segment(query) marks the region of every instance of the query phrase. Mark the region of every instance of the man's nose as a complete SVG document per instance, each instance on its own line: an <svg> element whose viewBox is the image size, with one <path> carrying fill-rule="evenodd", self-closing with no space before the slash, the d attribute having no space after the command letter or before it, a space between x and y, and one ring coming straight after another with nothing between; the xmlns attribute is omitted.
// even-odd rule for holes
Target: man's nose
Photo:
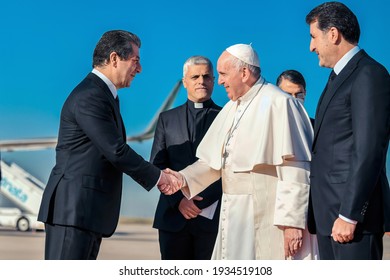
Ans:
<svg viewBox="0 0 390 280"><path fill-rule="evenodd" d="M315 51L315 47L312 39L311 39L309 47L311 52L314 52Z"/></svg>

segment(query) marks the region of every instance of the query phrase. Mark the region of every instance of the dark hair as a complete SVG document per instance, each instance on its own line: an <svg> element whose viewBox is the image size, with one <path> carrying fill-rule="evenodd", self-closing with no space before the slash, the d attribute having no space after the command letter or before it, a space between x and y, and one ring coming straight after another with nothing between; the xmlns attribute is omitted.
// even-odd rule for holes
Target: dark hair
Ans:
<svg viewBox="0 0 390 280"><path fill-rule="evenodd" d="M359 43L360 33L360 27L357 18L353 12L349 8L343 4L338 2L326 2L314 8L306 17L306 23L310 24L315 21L318 21L317 27L322 31L326 31L333 27L337 28L348 43L355 44Z"/></svg>
<svg viewBox="0 0 390 280"><path fill-rule="evenodd" d="M121 30L112 30L104 33L99 41L96 46L93 55L93 67L101 66L107 63L112 52L116 52L120 59L125 60L129 58L129 56L133 54L133 44L140 48L141 46L141 42L138 36L130 32Z"/></svg>
<svg viewBox="0 0 390 280"><path fill-rule="evenodd" d="M276 85L279 86L282 81L282 77L283 78L290 81L295 84L300 85L302 85L305 90L306 90L306 83L304 78L302 74L299 72L295 70L286 70L279 75L276 82Z"/></svg>

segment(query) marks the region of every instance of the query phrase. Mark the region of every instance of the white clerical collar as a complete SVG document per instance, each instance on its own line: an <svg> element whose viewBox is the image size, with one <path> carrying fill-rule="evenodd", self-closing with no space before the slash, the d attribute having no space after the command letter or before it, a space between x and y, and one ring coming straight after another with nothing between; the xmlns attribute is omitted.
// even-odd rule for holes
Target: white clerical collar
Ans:
<svg viewBox="0 0 390 280"><path fill-rule="evenodd" d="M264 78L260 76L260 77L254 85L242 96L238 98L240 104L244 104L248 102L256 95L259 90L259 89L263 84L265 82Z"/></svg>
<svg viewBox="0 0 390 280"><path fill-rule="evenodd" d="M355 46L344 55L335 65L333 69L334 72L338 75L346 65L352 58L355 55L360 51L360 47L359 46Z"/></svg>
<svg viewBox="0 0 390 280"><path fill-rule="evenodd" d="M117 90L115 86L111 81L110 79L109 79L102 73L96 69L95 68L92 70L92 74L93 73L103 80L106 84L110 90L115 100L117 97Z"/></svg>
<svg viewBox="0 0 390 280"><path fill-rule="evenodd" d="M194 102L194 108L199 109L203 108L204 106L204 104L202 103L198 103Z"/></svg>

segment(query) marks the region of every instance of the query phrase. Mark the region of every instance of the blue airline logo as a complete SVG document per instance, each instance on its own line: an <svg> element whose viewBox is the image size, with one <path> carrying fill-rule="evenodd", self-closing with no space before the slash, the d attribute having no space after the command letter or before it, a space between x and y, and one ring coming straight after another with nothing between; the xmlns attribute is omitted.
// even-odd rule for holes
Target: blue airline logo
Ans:
<svg viewBox="0 0 390 280"><path fill-rule="evenodd" d="M28 197L29 196L25 193L24 193L22 189L14 185L9 181L5 178L3 177L1 181L1 189L3 192L7 192L16 198L20 201L24 203L27 201Z"/></svg>

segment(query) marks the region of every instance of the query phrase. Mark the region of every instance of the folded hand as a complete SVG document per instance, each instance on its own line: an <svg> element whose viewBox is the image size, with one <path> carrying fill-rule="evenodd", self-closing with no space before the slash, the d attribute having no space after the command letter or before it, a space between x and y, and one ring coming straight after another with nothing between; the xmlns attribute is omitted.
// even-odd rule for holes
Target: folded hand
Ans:
<svg viewBox="0 0 390 280"><path fill-rule="evenodd" d="M199 196L195 196L195 197L189 200L187 198L183 197L179 204L179 206L178 208L181 213L185 219L190 219L195 218L200 214L202 210L200 209L195 205L194 200L199 201L203 200L203 198Z"/></svg>

